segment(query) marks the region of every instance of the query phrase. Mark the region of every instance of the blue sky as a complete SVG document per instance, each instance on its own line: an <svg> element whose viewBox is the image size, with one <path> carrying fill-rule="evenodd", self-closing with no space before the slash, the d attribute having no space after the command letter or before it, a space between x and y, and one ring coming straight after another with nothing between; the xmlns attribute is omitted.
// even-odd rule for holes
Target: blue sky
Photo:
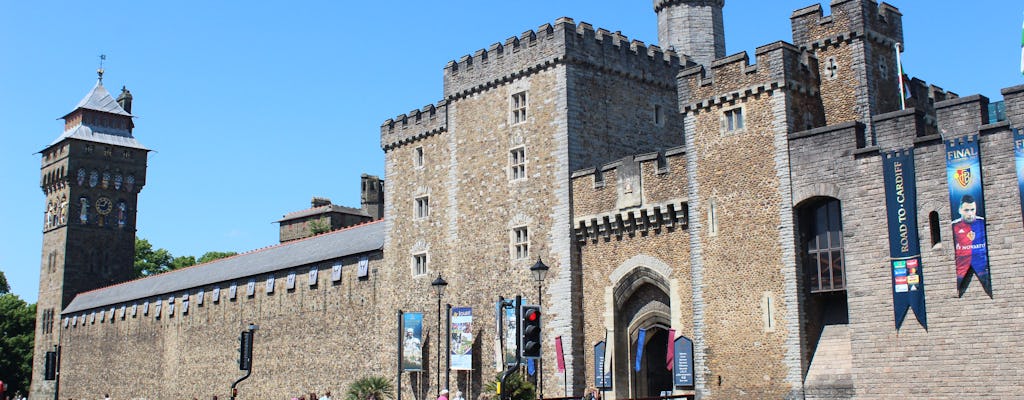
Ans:
<svg viewBox="0 0 1024 400"><path fill-rule="evenodd" d="M565 16L656 45L656 20L651 1L583 0L508 3L487 1L387 2L300 1L284 2L135 1L69 2L0 0L0 137L0 219L4 224L0 264L15 294L32 303L37 297L45 198L39 188L39 151L62 133L62 122L55 119L67 113L94 86L99 54L106 54L104 84L115 97L124 84L134 93L135 137L155 152L150 153L147 184L139 199L138 235L176 255L200 255L207 251L246 251L278 243L276 220L288 212L308 208L311 196L330 197L336 204L359 206L359 174L383 175L383 154L379 144L379 126L384 120L442 99L442 68L447 62ZM985 7L966 7L962 1L894 1L902 13L906 46L903 63L911 75L963 95L979 93L999 101L999 89L1024 83L1019 70L1022 5L1010 0L984 1ZM728 0L725 7L726 53L748 51L777 40L791 41L789 17L793 10L816 3L808 0L755 1Z"/></svg>

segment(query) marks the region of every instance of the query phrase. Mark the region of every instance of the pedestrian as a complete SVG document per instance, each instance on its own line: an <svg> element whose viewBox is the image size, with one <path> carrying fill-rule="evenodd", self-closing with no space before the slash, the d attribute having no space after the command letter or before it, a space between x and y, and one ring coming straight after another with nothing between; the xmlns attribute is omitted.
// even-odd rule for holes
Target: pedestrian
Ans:
<svg viewBox="0 0 1024 400"><path fill-rule="evenodd" d="M438 400L449 400L448 397L449 391L446 389L442 389L437 399Z"/></svg>
<svg viewBox="0 0 1024 400"><path fill-rule="evenodd" d="M102 400L111 400L109 394L104 394L104 399Z"/></svg>
<svg viewBox="0 0 1024 400"><path fill-rule="evenodd" d="M331 392L329 390L325 392L325 394L318 400L332 400L331 396Z"/></svg>
<svg viewBox="0 0 1024 400"><path fill-rule="evenodd" d="M465 400L465 399L462 392L463 391L457 390L451 400Z"/></svg>

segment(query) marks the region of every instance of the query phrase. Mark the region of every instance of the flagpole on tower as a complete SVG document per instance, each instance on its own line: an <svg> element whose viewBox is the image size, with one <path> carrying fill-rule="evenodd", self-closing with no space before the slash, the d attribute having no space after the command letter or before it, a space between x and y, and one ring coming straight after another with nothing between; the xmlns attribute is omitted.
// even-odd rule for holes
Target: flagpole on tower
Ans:
<svg viewBox="0 0 1024 400"><path fill-rule="evenodd" d="M897 75L898 79L900 97L901 109L903 111L906 107L906 94L904 90L904 85L903 70L901 60L901 44L897 42L894 45L898 71Z"/></svg>

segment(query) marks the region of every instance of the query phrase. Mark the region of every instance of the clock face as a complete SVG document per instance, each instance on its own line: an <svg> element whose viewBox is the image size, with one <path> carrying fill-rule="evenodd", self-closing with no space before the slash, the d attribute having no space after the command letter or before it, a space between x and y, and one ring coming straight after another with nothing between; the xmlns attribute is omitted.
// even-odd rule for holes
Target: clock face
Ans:
<svg viewBox="0 0 1024 400"><path fill-rule="evenodd" d="M113 209L113 205L110 199L105 197L100 197L96 203L96 209L98 213L102 215L106 215L110 213Z"/></svg>

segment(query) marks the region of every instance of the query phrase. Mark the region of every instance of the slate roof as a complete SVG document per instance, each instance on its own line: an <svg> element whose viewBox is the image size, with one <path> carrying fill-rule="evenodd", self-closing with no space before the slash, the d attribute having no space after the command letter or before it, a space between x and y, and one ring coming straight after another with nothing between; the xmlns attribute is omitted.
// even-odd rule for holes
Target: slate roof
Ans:
<svg viewBox="0 0 1024 400"><path fill-rule="evenodd" d="M119 284L78 294L61 313L67 314L181 292L185 290L244 278L357 254L381 250L384 243L385 224L381 220L346 229L273 246L203 264Z"/></svg>
<svg viewBox="0 0 1024 400"><path fill-rule="evenodd" d="M149 151L149 149L142 145L140 142L130 135L127 130L120 130L108 128L101 128L105 131L100 131L89 126L83 125L79 125L66 131L46 147L48 148L66 139L77 139L104 144L108 144L139 149Z"/></svg>
<svg viewBox="0 0 1024 400"><path fill-rule="evenodd" d="M282 222L308 216L324 214L324 213L333 212L369 217L370 216L365 210L331 204L332 205L327 205L289 213L284 215L282 219L281 219L276 222Z"/></svg>
<svg viewBox="0 0 1024 400"><path fill-rule="evenodd" d="M72 111L82 108L99 111L132 117L132 115L124 110L103 86L98 80L94 87L75 107ZM70 114L69 112L65 117Z"/></svg>

